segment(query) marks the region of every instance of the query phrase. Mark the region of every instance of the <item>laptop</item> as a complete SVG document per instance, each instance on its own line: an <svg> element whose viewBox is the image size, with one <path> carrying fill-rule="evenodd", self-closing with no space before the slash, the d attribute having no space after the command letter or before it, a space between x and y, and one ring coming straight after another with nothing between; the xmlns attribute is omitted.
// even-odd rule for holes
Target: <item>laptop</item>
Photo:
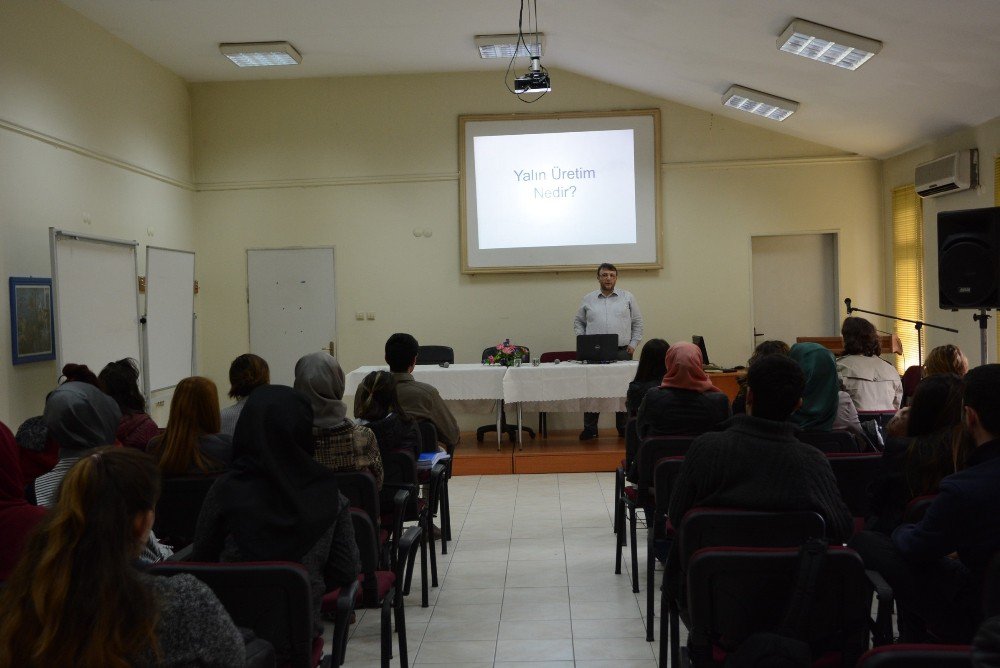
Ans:
<svg viewBox="0 0 1000 668"><path fill-rule="evenodd" d="M618 336L614 334L586 334L577 336L576 347L576 359L581 362L588 363L609 363L617 361Z"/></svg>

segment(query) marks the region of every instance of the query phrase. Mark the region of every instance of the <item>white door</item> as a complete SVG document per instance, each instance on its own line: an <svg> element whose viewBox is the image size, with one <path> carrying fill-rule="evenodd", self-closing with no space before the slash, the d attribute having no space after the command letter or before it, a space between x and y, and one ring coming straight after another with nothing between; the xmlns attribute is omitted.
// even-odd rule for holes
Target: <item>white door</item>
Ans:
<svg viewBox="0 0 1000 668"><path fill-rule="evenodd" d="M755 345L765 340L782 340L792 346L798 336L834 336L839 334L839 284L837 270L837 233L752 236L753 310Z"/></svg>
<svg viewBox="0 0 1000 668"><path fill-rule="evenodd" d="M294 378L294 365L302 355L331 347L335 341L336 326L335 317L334 248L299 248L295 249L247 249L250 351L268 361L272 383L292 385Z"/></svg>

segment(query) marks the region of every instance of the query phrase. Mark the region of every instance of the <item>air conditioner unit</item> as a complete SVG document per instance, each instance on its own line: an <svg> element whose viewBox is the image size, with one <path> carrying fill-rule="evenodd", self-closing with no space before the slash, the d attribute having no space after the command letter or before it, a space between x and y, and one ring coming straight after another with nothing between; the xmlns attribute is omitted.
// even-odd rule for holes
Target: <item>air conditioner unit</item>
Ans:
<svg viewBox="0 0 1000 668"><path fill-rule="evenodd" d="M917 166L915 172L915 188L918 195L925 198L934 197L969 189L978 185L978 149L968 149L944 156Z"/></svg>

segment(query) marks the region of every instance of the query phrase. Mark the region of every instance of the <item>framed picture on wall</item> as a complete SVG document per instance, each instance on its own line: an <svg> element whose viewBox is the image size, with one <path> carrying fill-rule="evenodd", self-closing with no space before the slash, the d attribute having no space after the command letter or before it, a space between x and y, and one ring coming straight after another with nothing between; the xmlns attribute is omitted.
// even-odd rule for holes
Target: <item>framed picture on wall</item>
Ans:
<svg viewBox="0 0 1000 668"><path fill-rule="evenodd" d="M14 365L32 362L51 360L55 359L54 326L52 290L52 282L51 278L10 277L9 282L12 361Z"/></svg>

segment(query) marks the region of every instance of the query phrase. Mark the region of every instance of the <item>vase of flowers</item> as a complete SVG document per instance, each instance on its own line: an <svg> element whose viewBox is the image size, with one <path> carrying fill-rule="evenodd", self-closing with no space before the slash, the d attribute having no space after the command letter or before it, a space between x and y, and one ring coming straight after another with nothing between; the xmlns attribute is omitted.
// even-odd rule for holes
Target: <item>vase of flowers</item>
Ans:
<svg viewBox="0 0 1000 668"><path fill-rule="evenodd" d="M483 364L506 366L514 366L528 354L528 349L522 346L512 345L509 339L505 339L502 343L497 345L494 351L484 359Z"/></svg>

